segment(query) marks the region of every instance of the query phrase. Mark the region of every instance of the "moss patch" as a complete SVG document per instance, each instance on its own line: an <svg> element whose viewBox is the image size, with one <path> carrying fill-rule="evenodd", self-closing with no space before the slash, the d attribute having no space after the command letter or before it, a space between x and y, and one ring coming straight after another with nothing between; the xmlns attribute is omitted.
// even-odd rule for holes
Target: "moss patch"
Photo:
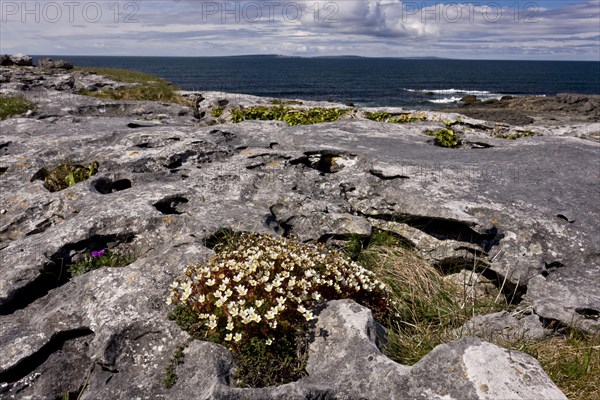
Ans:
<svg viewBox="0 0 600 400"><path fill-rule="evenodd" d="M176 349L170 361L165 370L165 376L163 380L163 384L165 388L169 389L174 386L178 379L176 372L176 367L183 364L185 356L184 351L187 346L185 345L179 345Z"/></svg>
<svg viewBox="0 0 600 400"><path fill-rule="evenodd" d="M12 116L23 114L29 110L33 110L36 106L21 96L12 97L8 96L0 96L0 120L6 119Z"/></svg>

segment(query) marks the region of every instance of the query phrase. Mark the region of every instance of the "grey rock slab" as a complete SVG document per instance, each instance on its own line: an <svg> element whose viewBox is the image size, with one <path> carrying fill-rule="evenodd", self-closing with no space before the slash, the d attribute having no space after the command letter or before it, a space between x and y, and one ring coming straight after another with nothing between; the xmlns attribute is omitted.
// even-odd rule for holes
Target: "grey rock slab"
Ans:
<svg viewBox="0 0 600 400"><path fill-rule="evenodd" d="M482 315L474 317L457 330L457 334L479 337L490 342L502 345L502 343L526 340L538 340L547 337L553 333L551 329L545 328L541 320L540 316L532 313L511 313L503 311L486 315Z"/></svg>
<svg viewBox="0 0 600 400"><path fill-rule="evenodd" d="M574 268L569 268L558 266L548 271L546 276L537 276L530 280L527 292L527 299L532 302L536 314L550 321L558 321L565 326L572 326L585 332L596 334L600 331L600 294L598 287L600 280L600 265L598 256L589 259L589 266L581 266Z"/></svg>
<svg viewBox="0 0 600 400"><path fill-rule="evenodd" d="M337 240L350 235L369 236L373 227L394 231L408 239L429 262L443 264L452 258L497 272L499 281L526 290L538 316L570 325L577 314L586 330L596 330L598 243L600 212L598 197L600 143L574 137L576 129L545 126L539 136L513 141L491 138L492 124L462 117L460 127L467 141L488 143L494 147L449 149L436 147L423 131L443 127L446 120L457 120L458 114L426 113L427 121L409 124L388 124L365 120L359 109L334 123L291 127L280 121L250 121L210 125L196 115L199 110L270 103L270 99L222 93L202 93L197 109L151 102L111 101L77 95L79 89L117 88L119 84L97 75L29 68L0 68L0 91L23 94L39 106L25 117L0 121L0 250L0 303L4 308L0 320L0 374L11 377L2 394L55 398L76 390L88 362L91 370L86 398L191 398L256 399L401 397L414 392L413 398L455 397L486 398L486 392L503 395L512 387L521 390L521 381L509 374L493 384L484 382L493 362L485 354L509 360L505 351L470 338L441 347L414 367L400 366L380 354L368 310L353 305L333 303L318 320L333 333L329 338L317 337L307 379L276 388L244 389L229 387L230 354L219 346L194 342L186 349L186 363L177 369L183 378L169 391L162 387L163 372L177 347L189 339L168 319L164 302L171 282L190 263L199 263L211 254L205 243L219 228L297 235L304 240ZM78 260L99 245L128 247L138 256L135 262L121 269L99 270L74 278L60 275L60 266ZM50 194L34 176L42 167L49 168L65 161L82 164L98 161L98 174L65 190ZM559 398L530 359L520 359L531 371L535 391ZM61 385L53 385L51 378L69 364L79 369ZM53 351L45 363L37 358L46 350L62 343L64 352ZM451 380L444 378L451 366L461 366L473 379L452 370ZM30 372L20 369L25 361L38 359ZM304 102L303 107L342 105ZM488 363L482 367L473 360L479 357ZM200 381L201 388L182 383Z"/></svg>
<svg viewBox="0 0 600 400"><path fill-rule="evenodd" d="M322 380L329 383L336 392L336 398L343 399L363 398L368 399L393 398L430 399L490 399L494 398L551 399L567 399L543 371L536 360L525 354L504 349L476 338L469 337L437 347L412 367L397 364L381 354L376 345L375 326L369 310L350 301L332 301L319 317L316 329L319 333L311 347L311 354L307 368L310 380Z"/></svg>

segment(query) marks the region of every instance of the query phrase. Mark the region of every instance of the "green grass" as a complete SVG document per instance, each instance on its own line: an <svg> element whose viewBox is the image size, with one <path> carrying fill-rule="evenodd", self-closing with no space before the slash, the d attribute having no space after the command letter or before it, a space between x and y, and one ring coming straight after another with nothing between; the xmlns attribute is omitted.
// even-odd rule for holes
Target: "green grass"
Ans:
<svg viewBox="0 0 600 400"><path fill-rule="evenodd" d="M237 123L247 120L270 120L283 121L287 123L291 126L300 125L305 125L336 121L349 112L350 110L334 108L324 108L296 109L288 107L278 106L266 107L268 106L256 106L248 108L239 108L232 110L232 122Z"/></svg>
<svg viewBox="0 0 600 400"><path fill-rule="evenodd" d="M136 86L116 90L112 89L108 89L100 91L82 91L80 94L101 98L106 98L116 100L131 100L154 101L191 105L190 101L176 93L179 88L163 79L150 74L130 70L106 68L84 67L76 67L75 69L82 71L92 72L117 82L130 83L134 83L138 85Z"/></svg>
<svg viewBox="0 0 600 400"><path fill-rule="evenodd" d="M12 97L8 96L0 96L0 120L6 119L12 116L23 114L29 110L33 110L36 106L21 96Z"/></svg>

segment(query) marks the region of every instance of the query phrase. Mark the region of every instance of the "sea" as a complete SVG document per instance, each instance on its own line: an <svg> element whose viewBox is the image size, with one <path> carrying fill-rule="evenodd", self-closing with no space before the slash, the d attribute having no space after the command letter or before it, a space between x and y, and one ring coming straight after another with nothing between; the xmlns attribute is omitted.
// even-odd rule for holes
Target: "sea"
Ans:
<svg viewBox="0 0 600 400"><path fill-rule="evenodd" d="M336 57L305 58L270 55L254 56L212 57L153 57L51 56L55 59L67 59L75 65L131 69L153 74L172 82L185 91L218 91L270 97L339 102L359 106L379 107L388 106L421 109L436 109L454 107L465 95L475 95L482 100L525 95L545 96L560 93L600 94L600 62L552 61L510 61L434 59L366 58L352 56Z"/></svg>

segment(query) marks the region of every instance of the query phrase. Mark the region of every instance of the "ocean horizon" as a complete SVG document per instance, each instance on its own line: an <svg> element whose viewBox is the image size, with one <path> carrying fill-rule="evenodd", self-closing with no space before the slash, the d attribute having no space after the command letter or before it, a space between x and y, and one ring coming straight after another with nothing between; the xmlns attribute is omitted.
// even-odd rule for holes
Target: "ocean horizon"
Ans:
<svg viewBox="0 0 600 400"><path fill-rule="evenodd" d="M153 74L170 81L186 91L217 91L249 94L257 96L338 102L360 106L380 107L389 106L422 109L438 109L455 107L464 95L475 95L482 100L498 99L504 96L545 96L568 92L600 95L600 62L586 61L521 61L499 60L461 60L431 57L415 58L373 58L354 56L317 57L309 58L274 55L260 55L209 57L65 56L34 56L34 61L40 58L67 59L77 66L88 66L131 69Z"/></svg>

